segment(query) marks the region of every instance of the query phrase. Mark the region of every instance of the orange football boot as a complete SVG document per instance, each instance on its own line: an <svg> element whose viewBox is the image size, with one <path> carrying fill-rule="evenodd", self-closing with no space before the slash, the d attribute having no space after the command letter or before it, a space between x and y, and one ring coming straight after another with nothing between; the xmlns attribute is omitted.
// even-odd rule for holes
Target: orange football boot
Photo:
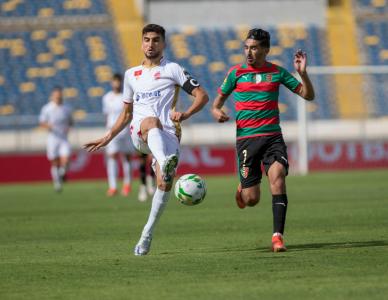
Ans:
<svg viewBox="0 0 388 300"><path fill-rule="evenodd" d="M117 189L109 188L106 193L107 196L110 197L115 196L117 193Z"/></svg>
<svg viewBox="0 0 388 300"><path fill-rule="evenodd" d="M283 252L287 251L287 248L285 247L282 235L279 233L275 233L272 237L272 252Z"/></svg>
<svg viewBox="0 0 388 300"><path fill-rule="evenodd" d="M123 185L121 193L124 196L128 196L131 191L131 186L130 184L127 184Z"/></svg>

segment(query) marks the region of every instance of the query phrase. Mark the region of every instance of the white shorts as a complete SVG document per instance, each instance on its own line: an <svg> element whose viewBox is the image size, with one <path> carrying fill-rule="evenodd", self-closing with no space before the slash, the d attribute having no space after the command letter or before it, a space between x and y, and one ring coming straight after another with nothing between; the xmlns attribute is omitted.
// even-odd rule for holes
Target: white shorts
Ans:
<svg viewBox="0 0 388 300"><path fill-rule="evenodd" d="M130 134L129 133L127 134L120 134L117 136L106 146L105 151L108 155L112 155L117 153L121 153L130 154L136 152L132 143Z"/></svg>
<svg viewBox="0 0 388 300"><path fill-rule="evenodd" d="M152 154L146 142L142 139L141 134L140 126L142 119L140 120L133 120L130 127L131 131L131 135L133 144L136 149L142 153L147 154ZM177 136L169 132L164 130L163 133L163 137L165 140L167 155L176 154L179 156L180 150L180 144L178 139ZM153 160L153 166L155 162Z"/></svg>
<svg viewBox="0 0 388 300"><path fill-rule="evenodd" d="M47 142L47 157L49 160L53 160L60 157L69 157L71 153L71 146L67 139L63 138L59 138L54 136L49 136Z"/></svg>

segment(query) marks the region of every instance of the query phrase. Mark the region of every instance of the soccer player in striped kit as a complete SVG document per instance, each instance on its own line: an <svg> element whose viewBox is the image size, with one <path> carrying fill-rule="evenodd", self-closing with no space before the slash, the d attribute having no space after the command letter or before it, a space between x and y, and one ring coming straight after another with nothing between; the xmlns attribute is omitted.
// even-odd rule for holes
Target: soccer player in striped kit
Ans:
<svg viewBox="0 0 388 300"><path fill-rule="evenodd" d="M272 251L277 252L287 251L283 239L287 208L288 203L285 178L288 173L288 166L287 148L283 138L279 122L278 98L280 85L282 84L291 91L309 101L314 99L314 90L307 73L307 55L299 49L294 55L294 66L301 79L301 83L285 69L266 60L270 47L270 35L267 31L257 28L249 30L244 46L246 62L232 67L218 91L218 95L213 102L212 113L215 119L219 122L229 121L229 116L222 110L222 106L230 94L234 92L236 116L236 145L240 183L237 188L236 199L238 207L254 206L260 201L261 163L264 168L269 180L272 197L273 223Z"/></svg>

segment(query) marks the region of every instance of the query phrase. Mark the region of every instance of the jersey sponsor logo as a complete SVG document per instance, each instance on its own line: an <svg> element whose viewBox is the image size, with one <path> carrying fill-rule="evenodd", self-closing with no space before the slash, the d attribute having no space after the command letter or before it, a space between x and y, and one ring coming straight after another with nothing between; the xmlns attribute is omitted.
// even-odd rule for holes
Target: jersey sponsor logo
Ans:
<svg viewBox="0 0 388 300"><path fill-rule="evenodd" d="M151 98L157 97L161 97L161 91L159 90L155 90L157 91L145 92L138 92L136 95L135 101L138 101Z"/></svg>

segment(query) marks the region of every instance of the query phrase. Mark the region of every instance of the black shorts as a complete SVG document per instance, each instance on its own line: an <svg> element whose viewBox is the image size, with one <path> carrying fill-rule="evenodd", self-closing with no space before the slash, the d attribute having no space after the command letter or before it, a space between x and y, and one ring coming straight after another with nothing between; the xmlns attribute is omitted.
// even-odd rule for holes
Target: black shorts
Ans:
<svg viewBox="0 0 388 300"><path fill-rule="evenodd" d="M288 164L287 147L281 134L278 135L262 136L237 140L236 145L238 162L239 175L242 188L247 188L259 184L262 177L261 164L263 164L264 169L267 174L270 167L276 160L285 167L287 175L289 166Z"/></svg>

